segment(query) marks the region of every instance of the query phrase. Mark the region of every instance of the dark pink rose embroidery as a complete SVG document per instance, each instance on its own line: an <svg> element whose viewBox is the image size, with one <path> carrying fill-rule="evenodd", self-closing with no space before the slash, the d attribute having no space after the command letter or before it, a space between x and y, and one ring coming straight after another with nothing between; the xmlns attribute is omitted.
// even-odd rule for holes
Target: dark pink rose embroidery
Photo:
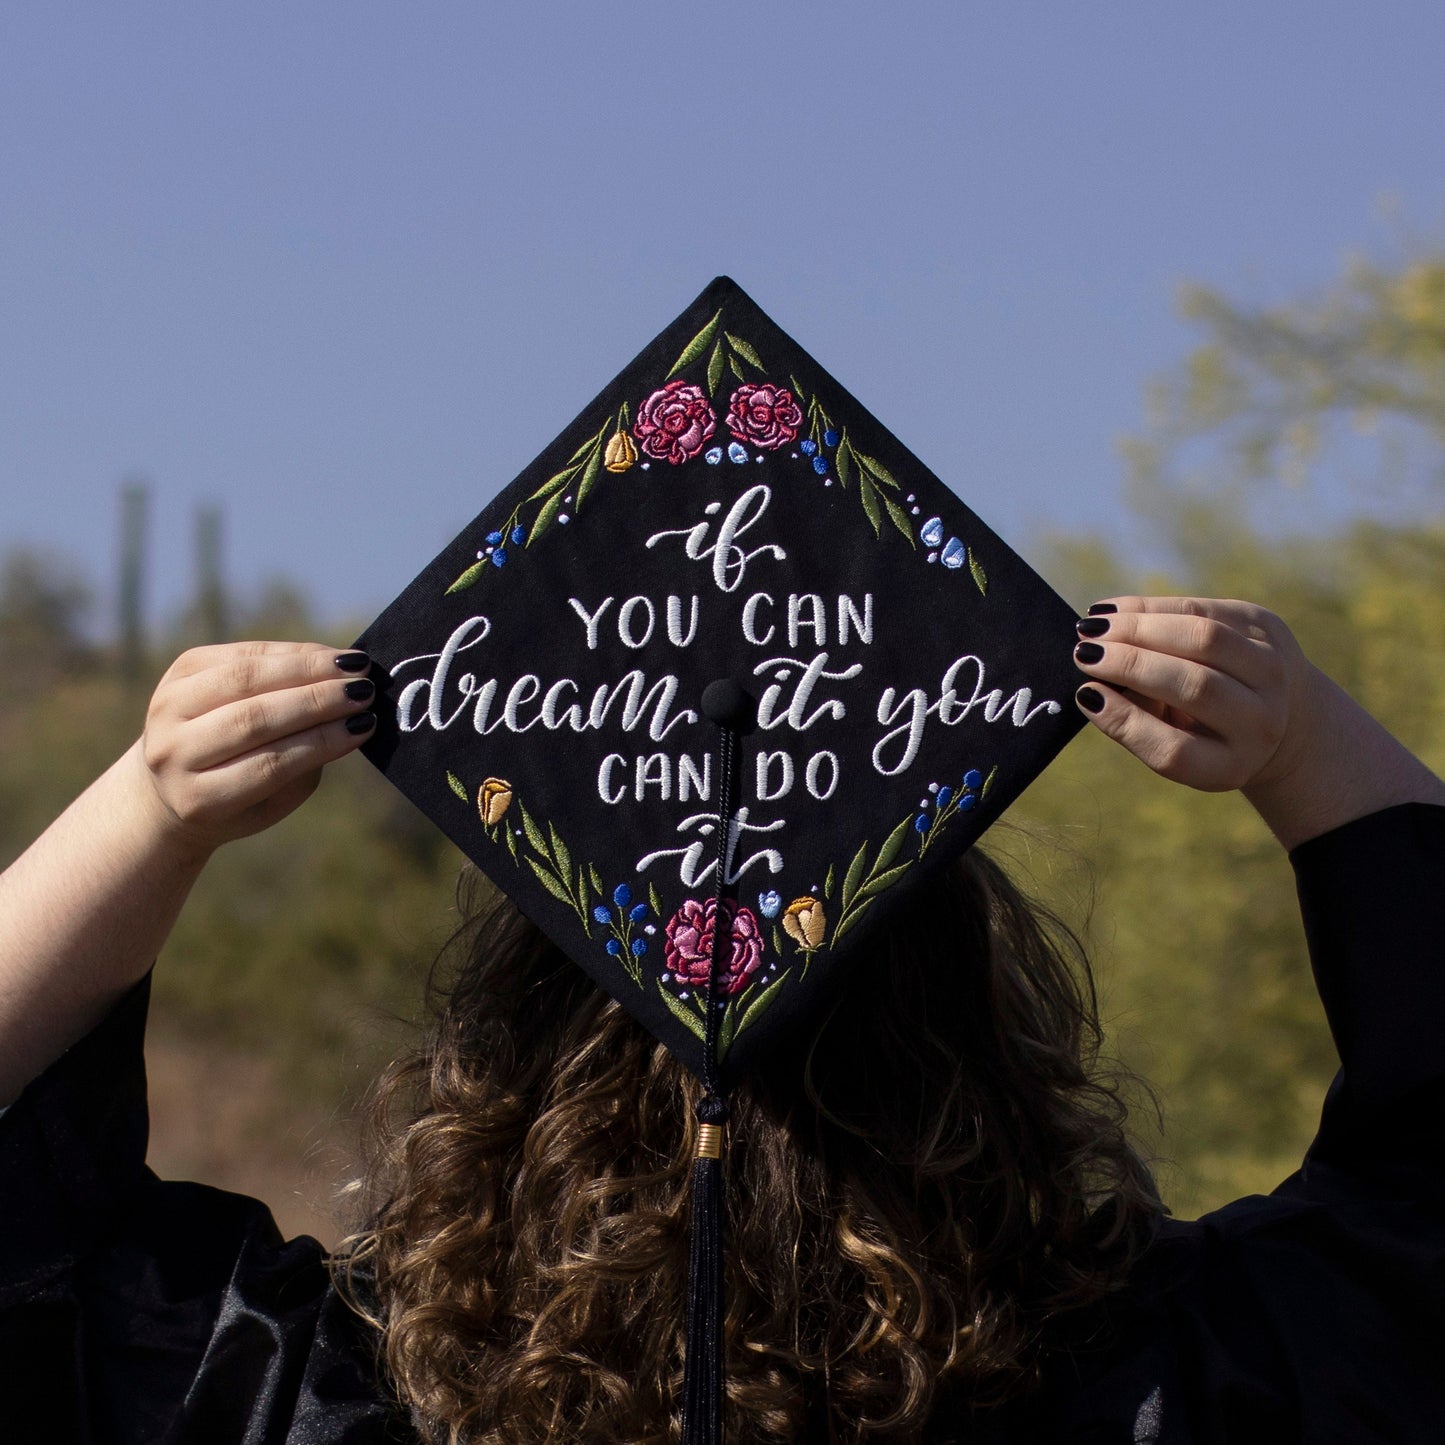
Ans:
<svg viewBox="0 0 1445 1445"><path fill-rule="evenodd" d="M742 384L732 395L725 423L736 438L762 449L773 449L794 442L802 425L804 415L790 390L769 384Z"/></svg>
<svg viewBox="0 0 1445 1445"><path fill-rule="evenodd" d="M688 898L665 927L665 954L667 966L676 976L678 982L706 989L710 972L716 905L715 898L704 903ZM763 946L759 922L755 914L745 905L729 903L724 908L731 917L731 947L726 959L726 975L720 982L721 993L733 996L742 991L760 967Z"/></svg>
<svg viewBox="0 0 1445 1445"><path fill-rule="evenodd" d="M677 379L655 392L640 404L633 431L645 455L677 465L695 457L714 433L716 420L715 415L703 391L696 385Z"/></svg>

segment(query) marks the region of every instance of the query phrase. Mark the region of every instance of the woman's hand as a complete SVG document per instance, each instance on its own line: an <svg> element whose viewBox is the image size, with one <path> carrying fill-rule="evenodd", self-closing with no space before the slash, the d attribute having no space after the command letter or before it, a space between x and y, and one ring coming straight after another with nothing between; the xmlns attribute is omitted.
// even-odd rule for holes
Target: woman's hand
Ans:
<svg viewBox="0 0 1445 1445"><path fill-rule="evenodd" d="M1075 696L1089 720L1163 777L1205 791L1242 790L1287 849L1368 812L1406 801L1445 802L1445 785L1361 708L1307 660L1286 624L1264 608L1241 601L1159 597L1119 597L1095 605L1079 623L1075 662L1088 679Z"/></svg>
<svg viewBox="0 0 1445 1445"><path fill-rule="evenodd" d="M376 695L366 656L315 643L249 642L197 648L182 654L163 677L152 699L136 758L156 820L180 842L207 853L224 842L263 830L289 814L315 790L323 766L358 748L374 727L375 717L367 709Z"/></svg>

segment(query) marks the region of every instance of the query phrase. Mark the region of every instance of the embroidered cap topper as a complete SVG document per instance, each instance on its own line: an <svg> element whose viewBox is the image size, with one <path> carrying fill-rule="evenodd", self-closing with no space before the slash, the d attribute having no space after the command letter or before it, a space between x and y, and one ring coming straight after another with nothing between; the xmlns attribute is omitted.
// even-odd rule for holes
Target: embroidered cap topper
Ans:
<svg viewBox="0 0 1445 1445"><path fill-rule="evenodd" d="M733 283L720 278L620 374L583 413L436 558L360 639L379 683L378 726L365 751L568 955L703 1079L693 1183L682 1429L684 1445L711 1445L722 1437L722 1128L727 1084L809 1012L920 881L965 850L1083 724L1073 705L1072 610Z"/></svg>
<svg viewBox="0 0 1445 1445"><path fill-rule="evenodd" d="M703 1078L708 1034L724 1078L735 1077L822 994L919 880L965 850L1077 731L1072 609L735 285L716 279L417 578L362 636L381 689L369 758L598 983ZM723 882L715 1029L707 1028L709 968L718 922L719 812L733 818ZM719 706L736 746L720 757Z"/></svg>

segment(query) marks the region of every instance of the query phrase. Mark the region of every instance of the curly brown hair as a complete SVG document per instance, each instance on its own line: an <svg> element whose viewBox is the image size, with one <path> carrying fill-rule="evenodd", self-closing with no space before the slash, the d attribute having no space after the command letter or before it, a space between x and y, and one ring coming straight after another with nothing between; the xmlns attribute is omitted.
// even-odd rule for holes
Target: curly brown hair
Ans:
<svg viewBox="0 0 1445 1445"><path fill-rule="evenodd" d="M989 1407L1029 1391L1062 1324L1080 1319L1127 1275L1162 1208L1149 1170L1126 1139L1120 1075L1101 1070L1096 998L1084 951L1066 926L1021 894L998 865L976 849L917 892L841 982L827 1014L732 1095L727 1156L727 1435L752 1442L930 1438L942 1418ZM668 1052L528 922L472 875L464 880L466 923L432 977L436 1020L426 1046L384 1074L374 1099L366 1190L369 1224L335 1261L338 1282L354 1301L365 1294L396 1389L429 1439L450 1442L660 1442L678 1439L690 1183L698 1084Z"/></svg>

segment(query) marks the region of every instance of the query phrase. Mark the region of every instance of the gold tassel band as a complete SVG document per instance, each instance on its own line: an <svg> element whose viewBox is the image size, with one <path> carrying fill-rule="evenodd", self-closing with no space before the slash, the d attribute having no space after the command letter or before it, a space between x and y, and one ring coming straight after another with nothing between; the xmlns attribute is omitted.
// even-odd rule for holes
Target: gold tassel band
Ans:
<svg viewBox="0 0 1445 1445"><path fill-rule="evenodd" d="M697 1158L721 1159L723 1136L723 1126L718 1124L701 1124L699 1131L696 1153Z"/></svg>

